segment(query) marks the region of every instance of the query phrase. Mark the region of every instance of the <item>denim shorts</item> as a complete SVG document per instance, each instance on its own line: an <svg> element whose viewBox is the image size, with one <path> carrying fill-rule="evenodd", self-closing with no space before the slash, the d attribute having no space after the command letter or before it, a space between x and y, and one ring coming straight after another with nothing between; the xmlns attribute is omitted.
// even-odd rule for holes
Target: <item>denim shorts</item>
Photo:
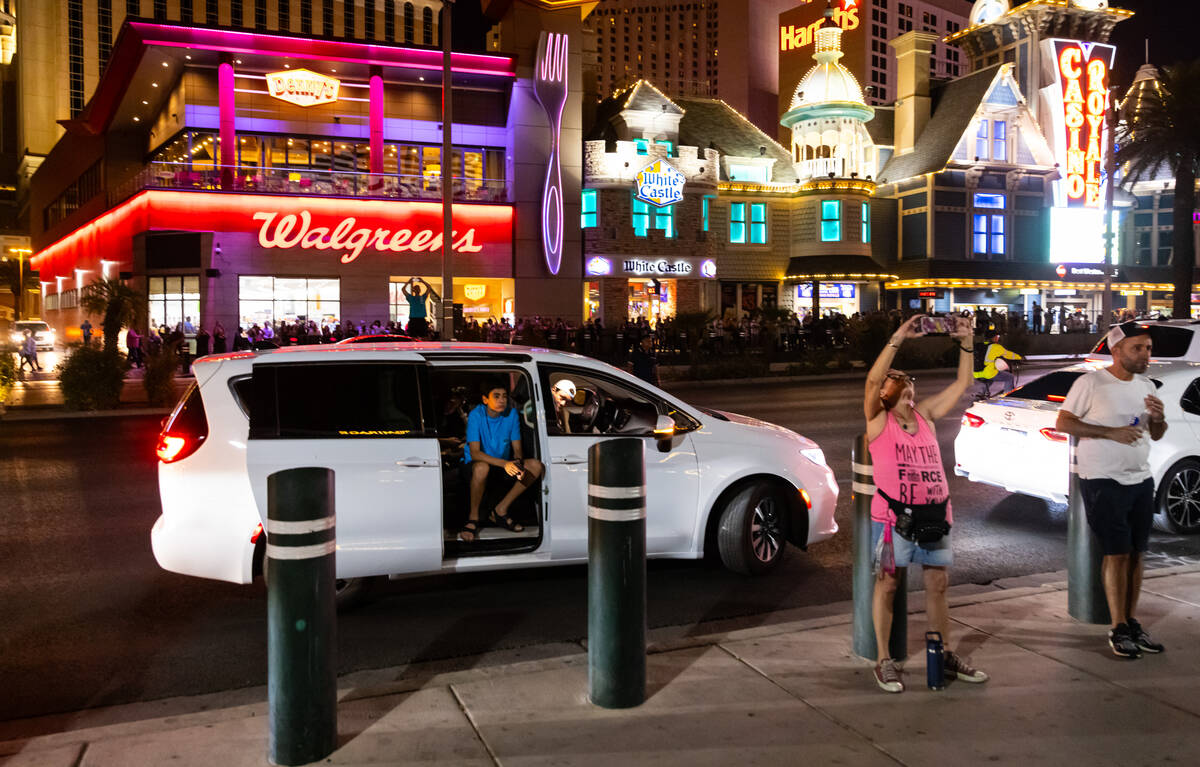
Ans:
<svg viewBox="0 0 1200 767"><path fill-rule="evenodd" d="M942 567L950 567L953 562L951 543L951 533L944 536L936 542L927 544L919 544L908 540L899 535L893 530L892 538L895 564L897 568L915 564ZM886 524L872 519L871 526L871 552L875 551Z"/></svg>

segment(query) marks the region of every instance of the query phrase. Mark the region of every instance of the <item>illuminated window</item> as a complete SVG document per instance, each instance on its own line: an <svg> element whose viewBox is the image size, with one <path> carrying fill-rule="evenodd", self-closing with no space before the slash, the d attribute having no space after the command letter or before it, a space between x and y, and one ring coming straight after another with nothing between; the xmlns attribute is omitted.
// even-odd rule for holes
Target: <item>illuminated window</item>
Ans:
<svg viewBox="0 0 1200 767"><path fill-rule="evenodd" d="M746 243L746 207L745 203L732 203L730 207L730 218L729 241L732 243Z"/></svg>
<svg viewBox="0 0 1200 767"><path fill-rule="evenodd" d="M702 231L707 232L710 230L709 225L709 215L711 196L704 196L702 199Z"/></svg>
<svg viewBox="0 0 1200 767"><path fill-rule="evenodd" d="M596 190L583 190L582 195L582 205L581 228L587 228L596 227L598 218Z"/></svg>
<svg viewBox="0 0 1200 767"><path fill-rule="evenodd" d="M673 142L666 140L656 140L655 142L656 144L666 146L667 150L668 156L674 155L674 146Z"/></svg>
<svg viewBox="0 0 1200 767"><path fill-rule="evenodd" d="M865 244L871 242L870 221L870 208L869 203L861 203L861 219L862 241Z"/></svg>
<svg viewBox="0 0 1200 767"><path fill-rule="evenodd" d="M1003 255L1005 251L1005 217L1000 214L974 214L973 219L973 250L976 255Z"/></svg>
<svg viewBox="0 0 1200 767"><path fill-rule="evenodd" d="M642 155L648 154L648 141L643 138L636 138L634 141L636 146L637 154Z"/></svg>
<svg viewBox="0 0 1200 767"><path fill-rule="evenodd" d="M822 200L821 205L821 242L836 242L841 241L841 202L837 200Z"/></svg>
<svg viewBox="0 0 1200 767"><path fill-rule="evenodd" d="M1007 162L1007 126L1005 121L981 119L976 130L974 158L980 160L990 160L1000 162Z"/></svg>
<svg viewBox="0 0 1200 767"><path fill-rule="evenodd" d="M645 237L649 228L649 204L634 197L633 202L633 208L632 221L636 236L641 237Z"/></svg>
<svg viewBox="0 0 1200 767"><path fill-rule="evenodd" d="M674 238L673 211L674 205L668 205L656 209L654 213L654 228L664 231L666 238Z"/></svg>
<svg viewBox="0 0 1200 767"><path fill-rule="evenodd" d="M767 242L766 211L766 205L762 203L757 203L750 206L751 210L750 242L754 244L763 244Z"/></svg>
<svg viewBox="0 0 1200 767"><path fill-rule="evenodd" d="M1000 209L1004 209L1006 205L1006 200L1005 195L1001 194L975 193L974 196L974 207L979 208Z"/></svg>
<svg viewBox="0 0 1200 767"><path fill-rule="evenodd" d="M729 168L729 176L731 181L736 181L758 183L766 183L769 181L768 174L768 170L767 166L738 164L730 163Z"/></svg>

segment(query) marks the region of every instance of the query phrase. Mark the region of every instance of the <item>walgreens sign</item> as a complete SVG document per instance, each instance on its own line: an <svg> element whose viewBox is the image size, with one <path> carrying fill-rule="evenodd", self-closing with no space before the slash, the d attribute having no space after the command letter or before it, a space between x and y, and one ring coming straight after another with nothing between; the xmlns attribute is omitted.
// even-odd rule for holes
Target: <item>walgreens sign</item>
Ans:
<svg viewBox="0 0 1200 767"><path fill-rule="evenodd" d="M132 271L133 237L147 231L212 231L216 237L225 234L252 234L260 248L293 252L299 258L305 251L326 252L333 263L358 264L370 259L396 260L407 254L437 253L443 248L441 203L149 190L139 194L34 255L31 261L47 281L58 275L73 277L75 268L91 269L102 259L120 264L119 271ZM452 251L476 262L509 262L512 257L513 208L506 205L457 204L453 206Z"/></svg>

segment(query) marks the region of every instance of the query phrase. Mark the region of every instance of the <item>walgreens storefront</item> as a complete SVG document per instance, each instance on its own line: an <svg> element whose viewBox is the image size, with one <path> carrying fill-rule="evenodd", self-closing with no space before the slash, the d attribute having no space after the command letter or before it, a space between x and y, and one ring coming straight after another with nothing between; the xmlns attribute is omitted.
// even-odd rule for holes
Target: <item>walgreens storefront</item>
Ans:
<svg viewBox="0 0 1200 767"><path fill-rule="evenodd" d="M439 295L443 241L440 203L424 202L145 190L39 254L39 269L44 273L75 272L81 281L94 270L109 278L123 273L133 287L149 297L149 325L173 327L186 320L196 327L220 322L227 328L304 320L325 324L406 321L408 305L398 287L412 276L423 277ZM464 314L512 312L512 206L491 204L461 204L453 206L455 302L463 304Z"/></svg>

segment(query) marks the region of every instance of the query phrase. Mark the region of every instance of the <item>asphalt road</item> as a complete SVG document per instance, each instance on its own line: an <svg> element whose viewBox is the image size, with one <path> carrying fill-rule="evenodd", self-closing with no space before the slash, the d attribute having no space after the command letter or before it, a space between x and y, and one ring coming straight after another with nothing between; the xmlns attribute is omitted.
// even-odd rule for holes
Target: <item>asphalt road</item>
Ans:
<svg viewBox="0 0 1200 767"><path fill-rule="evenodd" d="M114 417L0 423L0 691L0 720L127 702L232 689L266 683L265 589L198 580L161 571L152 559L148 532L159 512L154 454L158 417ZM375 589L373 600L339 618L339 658L341 673L584 638L586 634L586 572L584 566L385 582ZM682 393L687 401L775 421L818 440L842 483L837 519L844 533L806 553L793 549L776 574L752 580L697 562L651 562L648 589L650 626L687 626L727 618L765 615L781 609L850 599L849 451L854 436L862 430L861 382L840 381L693 389ZM953 478L956 560L952 581L984 584L999 578L1059 570L1065 568L1066 508ZM1156 558L1200 559L1200 539L1155 534L1151 544ZM958 416L937 424L944 457L951 461ZM918 376L918 393L946 385L949 376Z"/></svg>

